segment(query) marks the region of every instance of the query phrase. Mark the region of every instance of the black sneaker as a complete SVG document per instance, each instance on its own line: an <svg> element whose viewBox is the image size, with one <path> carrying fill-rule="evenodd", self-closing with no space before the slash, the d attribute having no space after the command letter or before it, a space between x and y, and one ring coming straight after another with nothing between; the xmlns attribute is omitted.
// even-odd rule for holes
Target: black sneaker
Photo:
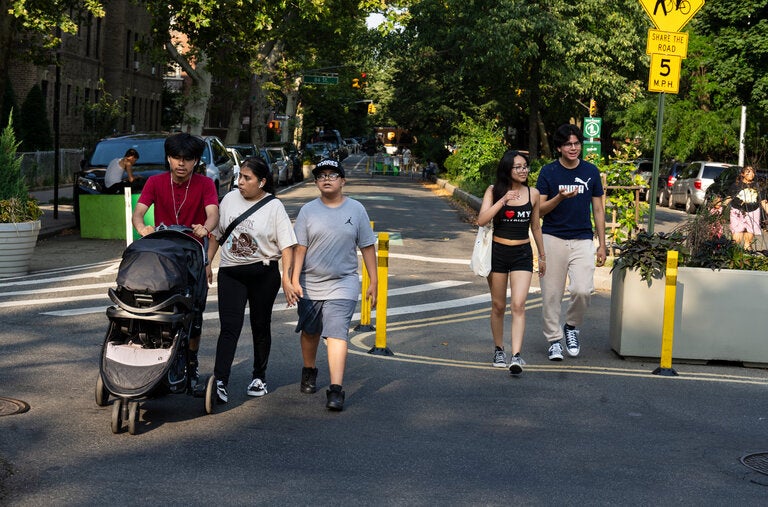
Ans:
<svg viewBox="0 0 768 507"><path fill-rule="evenodd" d="M336 411L342 411L345 398L345 393L340 385L332 384L326 393L327 395L327 402L326 407L331 410Z"/></svg>
<svg viewBox="0 0 768 507"><path fill-rule="evenodd" d="M311 394L315 393L317 391L316 380L318 372L318 368L314 368L302 367L302 377L301 382L300 389L302 393Z"/></svg>

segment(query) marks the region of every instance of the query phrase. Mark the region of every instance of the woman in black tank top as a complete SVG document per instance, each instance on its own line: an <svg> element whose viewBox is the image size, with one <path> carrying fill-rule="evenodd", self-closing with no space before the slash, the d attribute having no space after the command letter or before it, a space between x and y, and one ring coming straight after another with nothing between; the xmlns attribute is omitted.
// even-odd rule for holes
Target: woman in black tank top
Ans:
<svg viewBox="0 0 768 507"><path fill-rule="evenodd" d="M544 276L546 266L539 214L540 196L538 190L528 187L528 158L519 151L511 150L505 153L498 165L495 183L486 190L477 221L480 227L493 221L494 229L492 252L492 265L488 280L492 302L490 321L495 350L492 365L496 367L507 367L507 358L503 344L503 324L507 301L506 294L508 281L511 291L511 308L512 322L509 370L512 375L520 374L525 363L520 356L525 328L525 305L532 278L533 266L533 255L528 232L529 227L539 252L538 275Z"/></svg>

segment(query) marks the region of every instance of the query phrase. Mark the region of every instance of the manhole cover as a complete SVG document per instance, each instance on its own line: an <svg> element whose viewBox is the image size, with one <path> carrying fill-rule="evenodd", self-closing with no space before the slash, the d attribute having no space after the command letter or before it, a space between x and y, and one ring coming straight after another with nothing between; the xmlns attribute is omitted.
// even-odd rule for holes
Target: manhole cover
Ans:
<svg viewBox="0 0 768 507"><path fill-rule="evenodd" d="M761 452L759 453L754 453L743 456L741 459L742 464L754 470L763 474L768 475L768 452Z"/></svg>
<svg viewBox="0 0 768 507"><path fill-rule="evenodd" d="M26 402L19 400L4 397L0 397L0 416L4 416L16 414L23 413L29 410L30 406Z"/></svg>

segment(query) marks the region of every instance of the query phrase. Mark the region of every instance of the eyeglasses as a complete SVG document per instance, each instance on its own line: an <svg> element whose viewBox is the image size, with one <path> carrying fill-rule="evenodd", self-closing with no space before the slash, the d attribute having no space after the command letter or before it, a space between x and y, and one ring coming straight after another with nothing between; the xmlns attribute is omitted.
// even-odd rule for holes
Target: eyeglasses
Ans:
<svg viewBox="0 0 768 507"><path fill-rule="evenodd" d="M529 166L525 165L521 165L523 166L513 166L512 169L513 171L518 172L526 172L529 170Z"/></svg>
<svg viewBox="0 0 768 507"><path fill-rule="evenodd" d="M566 148L576 148L580 147L582 143L577 141L578 142L571 142L565 143L561 146L563 147Z"/></svg>
<svg viewBox="0 0 768 507"><path fill-rule="evenodd" d="M340 178L340 174L336 173L324 173L316 176L315 179L317 181L327 180L331 181L335 181Z"/></svg>

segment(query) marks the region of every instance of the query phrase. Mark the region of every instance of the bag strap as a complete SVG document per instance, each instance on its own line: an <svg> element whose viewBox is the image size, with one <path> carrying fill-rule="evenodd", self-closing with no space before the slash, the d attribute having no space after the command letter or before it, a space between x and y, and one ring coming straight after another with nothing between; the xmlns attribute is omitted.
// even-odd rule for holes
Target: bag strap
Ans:
<svg viewBox="0 0 768 507"><path fill-rule="evenodd" d="M229 225L222 236L218 241L219 245L223 245L226 240L233 230L239 224L245 219L254 213L263 206L275 198L275 195L270 194L255 204L250 208L244 212L237 218L229 224Z"/></svg>

